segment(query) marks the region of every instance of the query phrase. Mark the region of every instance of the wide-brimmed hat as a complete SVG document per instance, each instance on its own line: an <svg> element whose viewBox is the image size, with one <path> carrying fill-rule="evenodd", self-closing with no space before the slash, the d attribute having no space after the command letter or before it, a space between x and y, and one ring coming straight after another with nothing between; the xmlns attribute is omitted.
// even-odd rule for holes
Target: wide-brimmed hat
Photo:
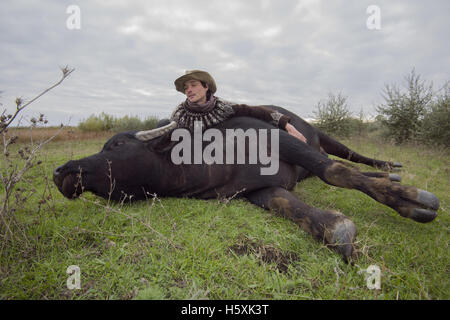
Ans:
<svg viewBox="0 0 450 320"><path fill-rule="evenodd" d="M184 75L178 78L174 81L175 86L177 91L184 93L185 93L184 87L184 83L189 80L196 80L205 82L208 86L210 91L214 94L216 91L216 84L212 76L207 72L199 70L187 70Z"/></svg>

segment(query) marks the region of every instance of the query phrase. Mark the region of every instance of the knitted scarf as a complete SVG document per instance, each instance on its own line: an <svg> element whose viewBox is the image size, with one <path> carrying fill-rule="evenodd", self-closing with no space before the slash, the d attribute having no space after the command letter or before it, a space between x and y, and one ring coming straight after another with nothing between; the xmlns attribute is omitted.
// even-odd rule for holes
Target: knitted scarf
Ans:
<svg viewBox="0 0 450 320"><path fill-rule="evenodd" d="M207 103L200 105L191 103L187 100L179 105L172 114L171 120L176 121L179 128L186 128L192 132L194 129L194 121L202 121L203 129L204 130L227 119L235 113L232 107L235 103L228 102L211 95L211 96Z"/></svg>

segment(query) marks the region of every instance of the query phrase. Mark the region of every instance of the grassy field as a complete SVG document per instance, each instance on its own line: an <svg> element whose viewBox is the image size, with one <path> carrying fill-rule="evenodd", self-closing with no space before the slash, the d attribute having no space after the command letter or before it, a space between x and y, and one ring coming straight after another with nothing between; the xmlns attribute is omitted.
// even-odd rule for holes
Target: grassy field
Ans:
<svg viewBox="0 0 450 320"><path fill-rule="evenodd" d="M25 144L29 143L32 141L43 141L51 137L55 137L51 141L71 141L90 140L101 139L101 141L105 141L114 134L112 132L102 131L83 131L76 127L71 127L67 126L62 128L58 127L53 127L35 128L31 130L29 127L13 128L9 128L9 132L11 136L14 135L18 137L17 142Z"/></svg>
<svg viewBox="0 0 450 320"><path fill-rule="evenodd" d="M403 162L402 183L434 192L442 200L437 219L427 225L402 218L394 211L357 191L341 189L328 185L314 177L297 185L294 192L301 200L317 207L338 210L352 219L358 227L357 245L360 255L354 266L343 263L337 254L318 242L291 222L240 199L229 201L164 198L132 203L111 203L87 193L80 199L73 201L66 199L58 192L51 179L53 169L71 159L76 159L98 152L105 141L105 137L86 140L53 141L43 149L39 158L43 163L32 170L33 185L21 185L29 196L23 207L16 214L23 225L27 240L3 243L0 264L0 299L300 299L450 299L449 272L449 151L429 149L419 146L396 146L365 138L354 138L343 142L361 154L375 158ZM370 290L366 284L366 270L372 264L381 269L381 290ZM81 289L68 290L66 283L69 276L66 271L72 264L80 267ZM375 171L362 165L361 170Z"/></svg>

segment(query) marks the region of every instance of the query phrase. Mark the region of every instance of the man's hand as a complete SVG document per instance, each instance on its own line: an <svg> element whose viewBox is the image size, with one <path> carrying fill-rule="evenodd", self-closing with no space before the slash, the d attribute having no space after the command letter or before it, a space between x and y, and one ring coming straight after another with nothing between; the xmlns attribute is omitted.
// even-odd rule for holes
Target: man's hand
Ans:
<svg viewBox="0 0 450 320"><path fill-rule="evenodd" d="M287 123L285 128L288 133L293 136L297 138L302 141L302 142L307 143L307 139L293 126L289 123Z"/></svg>

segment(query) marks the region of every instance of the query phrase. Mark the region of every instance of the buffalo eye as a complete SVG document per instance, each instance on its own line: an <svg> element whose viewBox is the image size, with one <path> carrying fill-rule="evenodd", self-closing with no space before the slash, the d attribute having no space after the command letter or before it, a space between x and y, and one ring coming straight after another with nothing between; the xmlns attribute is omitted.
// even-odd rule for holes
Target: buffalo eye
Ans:
<svg viewBox="0 0 450 320"><path fill-rule="evenodd" d="M120 140L118 142L117 140L114 144L114 146L119 146L125 144L125 142Z"/></svg>

